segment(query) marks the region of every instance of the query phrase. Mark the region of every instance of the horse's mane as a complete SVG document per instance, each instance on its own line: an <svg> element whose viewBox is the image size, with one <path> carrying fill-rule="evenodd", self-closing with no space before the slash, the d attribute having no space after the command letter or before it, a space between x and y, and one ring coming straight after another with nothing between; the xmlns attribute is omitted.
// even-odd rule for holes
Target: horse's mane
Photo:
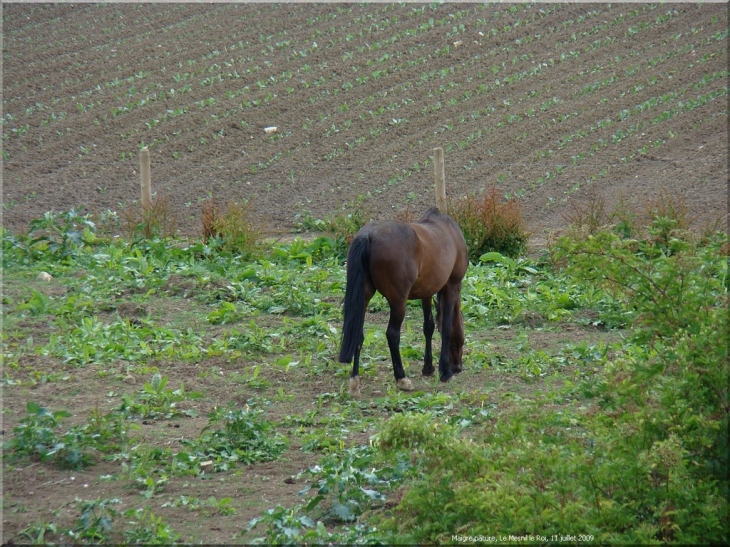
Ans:
<svg viewBox="0 0 730 547"><path fill-rule="evenodd" d="M425 222L433 219L433 217L440 217L442 214L440 210L436 207L431 207L425 212L423 216L419 222Z"/></svg>

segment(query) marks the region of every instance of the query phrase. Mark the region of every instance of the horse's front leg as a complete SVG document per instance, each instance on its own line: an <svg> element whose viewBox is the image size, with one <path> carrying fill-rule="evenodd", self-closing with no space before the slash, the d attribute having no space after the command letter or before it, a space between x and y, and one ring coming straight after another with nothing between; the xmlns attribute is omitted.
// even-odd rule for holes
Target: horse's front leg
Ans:
<svg viewBox="0 0 730 547"><path fill-rule="evenodd" d="M386 336L393 364L394 374L396 382L398 388L405 391L411 391L414 389L412 383L406 376L403 366L399 348L401 327L405 317L406 307L406 302L404 298L402 301L390 302L390 318L386 332Z"/></svg>
<svg viewBox="0 0 730 547"><path fill-rule="evenodd" d="M422 301L423 316L424 316L423 330L425 338L425 346L424 365L421 373L425 376L432 376L434 372L432 349L432 339L435 328L435 324L432 312L432 298L424 298Z"/></svg>

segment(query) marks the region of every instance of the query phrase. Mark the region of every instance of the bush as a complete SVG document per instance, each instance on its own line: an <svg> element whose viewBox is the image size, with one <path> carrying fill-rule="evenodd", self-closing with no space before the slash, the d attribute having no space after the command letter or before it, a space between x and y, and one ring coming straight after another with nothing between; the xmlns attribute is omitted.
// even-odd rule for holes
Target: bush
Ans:
<svg viewBox="0 0 730 547"><path fill-rule="evenodd" d="M96 226L88 214L84 214L72 209L65 212L57 212L51 211L44 213L43 217L31 221L28 235L13 235L0 226L0 234L2 238L2 258L4 266L12 260L24 263L46 260L50 260L58 262L68 261L77 255L85 247L94 245L97 241Z"/></svg>
<svg viewBox="0 0 730 547"><path fill-rule="evenodd" d="M519 201L515 199L504 200L499 195L495 187L480 196L470 196L449 204L449 212L459 225L465 238L469 252L470 260L476 262L483 254L493 251L512 257L516 257L525 250L529 235L524 226Z"/></svg>
<svg viewBox="0 0 730 547"><path fill-rule="evenodd" d="M219 240L219 248L226 252L236 253L248 258L255 254L257 243L262 233L250 217L249 202L229 202L224 212L213 196L203 204L202 214L203 234L204 243L208 243L210 237Z"/></svg>
<svg viewBox="0 0 730 547"><path fill-rule="evenodd" d="M166 194L159 192L154 198L149 208L142 208L139 204L135 203L125 208L122 212L123 219L122 224L127 236L131 240L143 238L150 239L157 237L163 238L175 236L177 229L177 219L172 209L170 201Z"/></svg>
<svg viewBox="0 0 730 547"><path fill-rule="evenodd" d="M633 327L622 352L593 377L566 383L567 392L588 397L574 406L549 407L542 400L526 401L486 423L482 431L467 430L471 438L434 416L405 414L391 418L379 434L380 448L387 456L407 454L422 473L407 490L382 529L393 533L393 542L424 543L453 542L461 536L482 536L496 542L512 542L532 536L545 543L570 533L578 541L633 544L658 543L727 543L728 453L728 297L727 234L716 234L701 241L681 230L673 230L658 238L652 234L662 230L665 217L658 217L646 228L644 240L628 239L605 229L583 238L560 238L553 249L553 257L576 282L609 291L630 310Z"/></svg>

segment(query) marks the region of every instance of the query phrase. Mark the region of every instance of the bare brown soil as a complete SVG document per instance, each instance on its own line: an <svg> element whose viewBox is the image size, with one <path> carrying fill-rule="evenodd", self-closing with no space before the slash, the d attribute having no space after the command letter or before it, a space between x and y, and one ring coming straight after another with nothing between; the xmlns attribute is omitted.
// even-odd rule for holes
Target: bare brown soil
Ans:
<svg viewBox="0 0 730 547"><path fill-rule="evenodd" d="M451 200L495 185L506 194L520 193L527 224L534 233L562 228L572 203L597 189L611 206L622 198L639 205L664 192L684 199L694 215L707 222L724 216L727 206L727 12L723 4L647 4L534 5L523 9L450 4L434 9L426 5L221 4L217 5L4 5L4 226L21 231L46 211L85 207L89 212L120 211L139 198L139 145L151 146L154 189L170 199L182 233L201 233L200 203L212 194L220 201L251 199L256 214L269 231L290 230L302 214L320 218L356 207L372 218L387 218L406 207L418 211L433 203L433 147L445 147L448 193ZM690 109L690 102L713 91L721 95ZM273 137L263 130L276 125Z"/></svg>

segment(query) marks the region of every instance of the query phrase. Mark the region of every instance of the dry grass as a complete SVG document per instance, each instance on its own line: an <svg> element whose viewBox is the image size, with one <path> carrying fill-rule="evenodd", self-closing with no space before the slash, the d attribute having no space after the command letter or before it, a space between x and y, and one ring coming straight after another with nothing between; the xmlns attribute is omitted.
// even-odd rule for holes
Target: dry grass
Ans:
<svg viewBox="0 0 730 547"><path fill-rule="evenodd" d="M480 195L465 197L449 204L450 213L460 226L466 240L471 260L478 260L480 256L487 252L496 251L509 256L517 256L525 249L529 235L522 216L520 202L516 199L504 199L494 187Z"/></svg>
<svg viewBox="0 0 730 547"><path fill-rule="evenodd" d="M122 228L128 238L133 239L143 238L150 239L156 236L161 238L173 236L177 233L178 223L170 201L165 193L161 192L153 197L152 202L149 208L144 208L136 202L122 210Z"/></svg>
<svg viewBox="0 0 730 547"><path fill-rule="evenodd" d="M574 201L563 217L571 237L586 237L602 230L613 230L623 237L651 240L658 244L667 244L670 238L677 236L685 239L689 238L694 240L705 238L719 231L727 232L726 220L727 216L704 222L701 226L697 216L693 215L682 194L672 194L666 191L661 191L655 196L642 202L634 203L632 199L622 196L613 208L608 208L604 195L592 188L581 201Z"/></svg>

